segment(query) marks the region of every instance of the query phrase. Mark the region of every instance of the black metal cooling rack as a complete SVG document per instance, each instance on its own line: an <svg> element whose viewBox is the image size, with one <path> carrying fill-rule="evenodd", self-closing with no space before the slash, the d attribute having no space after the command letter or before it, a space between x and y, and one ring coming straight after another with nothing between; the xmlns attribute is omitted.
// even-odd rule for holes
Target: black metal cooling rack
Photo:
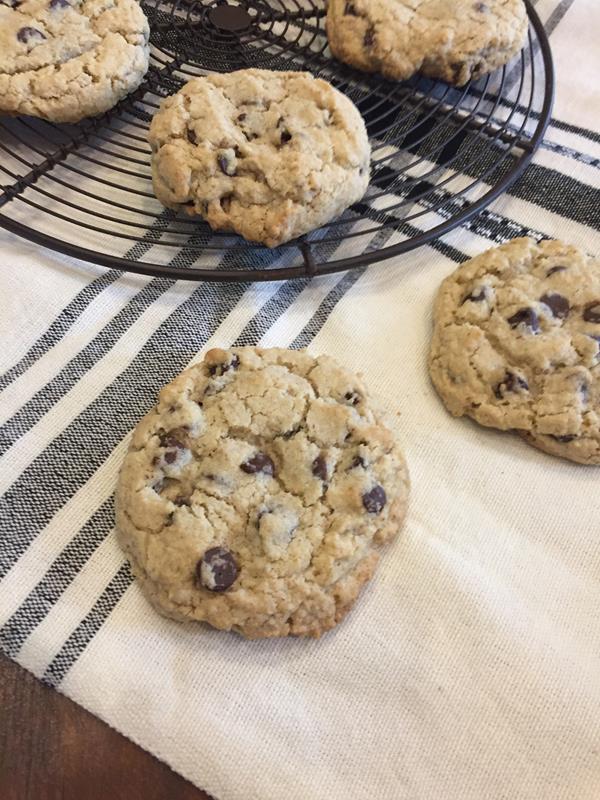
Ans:
<svg viewBox="0 0 600 800"><path fill-rule="evenodd" d="M151 25L151 68L142 86L110 112L75 126L59 126L27 117L0 119L0 225L37 243L75 257L124 271L196 280L271 280L321 274L369 264L411 250L453 229L498 197L525 170L550 120L554 89L552 58L543 27L529 0L530 28L526 48L510 65L459 90L421 77L401 84L355 70L333 59L326 46L325 0L147 0L142 3ZM353 99L365 119L373 149L371 181L366 197L333 223L272 251L227 233L213 233L203 221L164 210L152 195L147 128L160 100L192 77L214 71L224 72L247 67L307 70L327 80Z"/></svg>

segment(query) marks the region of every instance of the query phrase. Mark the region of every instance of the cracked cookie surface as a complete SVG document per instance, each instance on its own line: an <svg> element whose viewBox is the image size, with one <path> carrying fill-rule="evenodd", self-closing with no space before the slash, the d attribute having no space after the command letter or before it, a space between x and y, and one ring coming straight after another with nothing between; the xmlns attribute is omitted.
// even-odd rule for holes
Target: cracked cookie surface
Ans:
<svg viewBox="0 0 600 800"><path fill-rule="evenodd" d="M554 240L538 242L523 237L484 253L462 265L442 283L435 305L433 337L430 354L430 372L433 383L449 411L456 416L467 415L484 425L506 430L516 429L528 442L545 451L584 464L600 464L600 259L586 254L575 247Z"/></svg>
<svg viewBox="0 0 600 800"><path fill-rule="evenodd" d="M118 536L144 592L159 611L175 619L204 621L219 629L234 630L250 638L292 635L319 636L342 619L375 569L380 545L397 535L406 513L409 483L404 459L391 433L371 407L362 381L326 356L314 358L303 351L248 348L208 351L203 362L185 371L161 391L157 405L137 426L120 474L116 502Z"/></svg>
<svg viewBox="0 0 600 800"><path fill-rule="evenodd" d="M378 72L391 79L405 80L420 72L429 78L441 79L459 86L490 72L505 64L523 48L528 26L527 14L523 0L380 0L330 0L328 7L327 32L330 48L338 59L365 71Z"/></svg>
<svg viewBox="0 0 600 800"><path fill-rule="evenodd" d="M0 2L0 110L10 114L27 114L55 122L73 122L105 112L139 85L148 68L148 22L136 0L5 0Z"/></svg>
<svg viewBox="0 0 600 800"><path fill-rule="evenodd" d="M327 223L364 196L369 180L370 147L363 119L351 101L326 82L305 73L249 69L221 75L213 74L191 80L177 93L163 101L151 124L149 138L153 153L152 160L153 183L156 196L166 206L202 216L214 230L234 231L247 239L273 247Z"/></svg>

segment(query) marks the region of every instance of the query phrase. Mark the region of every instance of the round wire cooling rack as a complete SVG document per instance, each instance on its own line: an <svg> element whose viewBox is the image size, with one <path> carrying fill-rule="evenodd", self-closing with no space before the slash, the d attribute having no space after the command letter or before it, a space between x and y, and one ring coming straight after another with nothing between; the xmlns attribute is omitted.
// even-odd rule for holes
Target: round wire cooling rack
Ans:
<svg viewBox="0 0 600 800"><path fill-rule="evenodd" d="M497 198L527 167L549 123L554 91L552 58L544 29L530 1L526 0L530 21L527 45L515 60L493 74L459 89L424 78L398 83L358 71L333 59L328 49L325 31L326 0L143 0L151 29L151 67L141 87L108 113L73 126L60 126L28 117L0 119L0 225L28 239L68 255L116 269L173 278L239 281L283 279L339 271L380 261L415 248L455 228ZM165 210L152 195L148 125L162 98L178 90L190 78L210 72L224 72L248 67L309 71L329 81L353 100L365 119L372 147L371 182L365 198L336 220L302 238L271 250L229 234L213 232L202 220Z"/></svg>

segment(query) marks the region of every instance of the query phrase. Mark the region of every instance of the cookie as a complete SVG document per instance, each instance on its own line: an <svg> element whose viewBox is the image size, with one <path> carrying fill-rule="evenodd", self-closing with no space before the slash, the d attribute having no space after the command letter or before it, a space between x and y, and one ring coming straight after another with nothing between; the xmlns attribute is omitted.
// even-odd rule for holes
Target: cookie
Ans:
<svg viewBox="0 0 600 800"><path fill-rule="evenodd" d="M507 63L524 45L528 27L527 13L523 0L380 0L329 0L327 19L327 34L331 51L340 60L367 72L378 72L391 79L406 80L419 71L425 76L446 81L459 86L484 75Z"/></svg>
<svg viewBox="0 0 600 800"><path fill-rule="evenodd" d="M600 464L600 260L560 241L541 241L521 237L464 263L443 282L435 304L433 337L430 354L430 372L433 383L449 411L456 416L468 415L483 425L521 432L528 442L545 451L584 464Z"/></svg>
<svg viewBox="0 0 600 800"><path fill-rule="evenodd" d="M214 230L234 231L247 239L274 247L326 223L363 197L369 181L370 147L363 119L351 101L326 82L305 73L251 69L225 74L214 74L191 80L176 95L164 100L150 127L154 192L163 205L202 216Z"/></svg>
<svg viewBox="0 0 600 800"><path fill-rule="evenodd" d="M139 85L148 68L148 44L149 30L146 18L136 0L5 0L0 5L0 111L14 115L21 114L31 115L55 122L70 123L105 112Z"/></svg>
<svg viewBox="0 0 600 800"><path fill-rule="evenodd" d="M117 534L145 594L160 612L175 619L204 621L217 628L236 631L250 638L293 635L318 637L342 619L375 569L379 546L397 534L407 511L408 477L403 457L389 430L371 407L362 380L325 356L314 358L303 351L246 348L209 351L202 362L184 372L161 391L157 405L137 426L120 474L116 498Z"/></svg>

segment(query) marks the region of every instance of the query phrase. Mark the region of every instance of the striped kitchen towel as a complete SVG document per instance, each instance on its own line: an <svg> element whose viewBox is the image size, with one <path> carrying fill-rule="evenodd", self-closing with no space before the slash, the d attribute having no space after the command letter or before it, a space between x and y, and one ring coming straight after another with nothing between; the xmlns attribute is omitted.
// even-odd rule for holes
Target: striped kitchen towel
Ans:
<svg viewBox="0 0 600 800"><path fill-rule="evenodd" d="M514 437L450 418L429 384L426 363L433 297L440 281L465 259L515 235L557 236L600 254L600 2L596 0L539 0L536 5L553 45L558 80L555 117L530 168L512 189L472 222L425 247L381 265L308 281L254 285L193 284L117 273L69 260L2 232L0 393L0 649L20 664L103 719L219 799L349 800L598 800L600 796L600 468L585 468L545 456ZM360 372L393 417L411 469L414 490L405 534L386 552L377 576L345 623L319 641L253 641L160 618L139 595L113 532L113 489L132 428L153 403L160 387L211 347L232 345L295 346L329 354ZM152 245L151 236L128 253L139 260Z"/></svg>

